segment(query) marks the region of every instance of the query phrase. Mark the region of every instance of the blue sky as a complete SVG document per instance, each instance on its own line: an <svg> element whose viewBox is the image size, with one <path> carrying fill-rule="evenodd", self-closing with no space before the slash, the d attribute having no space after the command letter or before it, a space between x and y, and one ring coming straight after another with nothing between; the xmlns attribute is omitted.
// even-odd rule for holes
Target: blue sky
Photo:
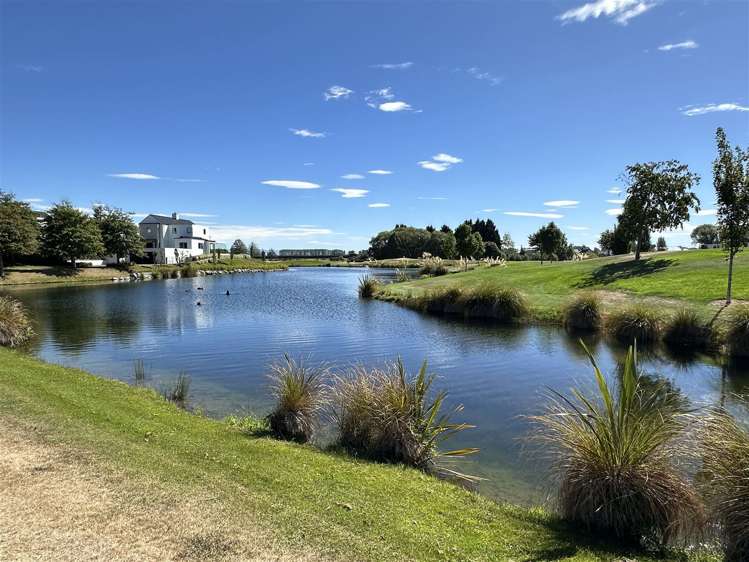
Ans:
<svg viewBox="0 0 749 562"><path fill-rule="evenodd" d="M418 2L395 2L2 2L2 113L0 186L41 208L65 197L84 209L100 201L140 214L177 211L195 220L211 223L218 240L246 239L267 248L314 247L364 248L372 235L397 223L455 225L467 217L490 217L520 245L534 229L552 219L562 226L571 242L592 244L615 219L620 174L628 163L677 158L703 176L698 192L705 211L689 223L713 222L714 200L711 173L715 127L724 126L732 142L749 145L749 5L745 2L689 2L642 0L523 2ZM688 244L688 234L668 234L670 244Z"/></svg>

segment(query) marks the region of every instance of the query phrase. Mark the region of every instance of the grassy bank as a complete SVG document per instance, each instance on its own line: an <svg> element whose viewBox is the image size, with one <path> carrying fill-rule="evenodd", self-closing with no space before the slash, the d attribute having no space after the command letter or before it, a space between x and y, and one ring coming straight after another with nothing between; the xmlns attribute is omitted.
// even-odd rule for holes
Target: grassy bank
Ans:
<svg viewBox="0 0 749 562"><path fill-rule="evenodd" d="M185 413L147 390L100 378L77 370L52 365L0 348L0 418L27 430L27 437L90 456L98 471L115 470L148 493L150 482L173 490L183 498L209 496L213 505L219 505L231 512L234 524L267 529L274 538L290 548L311 549L326 558L352 560L621 560L624 556L642 561L655 559L638 552L631 552L576 532L540 510L527 510L494 502L414 470L364 462L321 452L311 447L247 435L220 422ZM689 556L673 554L660 560L710 560L694 553Z"/></svg>
<svg viewBox="0 0 749 562"><path fill-rule="evenodd" d="M695 307L705 318L715 313L717 307L710 304L725 297L727 267L724 254L719 250L678 251L646 255L640 262L634 262L631 256L599 258L576 262L508 262L507 267L483 267L467 272L388 285L379 293L381 298L405 303L433 292L454 288L463 290L511 287L523 292L530 306L531 320L559 321L561 311L573 294L585 290L600 291L605 311L615 309L629 302L640 300L666 310L675 310L686 304ZM734 299L749 300L749 253L742 253L736 257L734 277Z"/></svg>

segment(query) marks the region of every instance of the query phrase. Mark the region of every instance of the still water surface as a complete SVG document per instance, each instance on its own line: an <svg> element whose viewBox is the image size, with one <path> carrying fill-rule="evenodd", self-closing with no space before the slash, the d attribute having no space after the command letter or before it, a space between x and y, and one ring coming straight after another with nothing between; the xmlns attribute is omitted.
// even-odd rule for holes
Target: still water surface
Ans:
<svg viewBox="0 0 749 562"><path fill-rule="evenodd" d="M343 368L353 364L376 366L400 356L412 371L425 359L438 377L438 386L448 390L451 405L464 404L462 419L478 426L455 439L450 445L481 447L479 455L460 464L462 470L486 478L479 489L495 498L523 503L540 501L548 491L543 462L523 451L523 438L529 427L523 416L539 412L548 387L566 392L574 383L590 387L592 374L578 341L555 327L510 328L493 325L463 323L422 315L386 302L358 300L356 288L361 269L302 268L289 271L91 286L38 288L15 292L38 320L38 336L31 349L42 359L132 383L134 361L144 360L148 384L163 389L182 371L192 376L191 402L216 418L231 413L265 414L270 407L266 375L268 365L286 353ZM668 379L694 406L731 401L731 392L749 392L749 369L723 366L705 356L678 361L661 350L641 355L641 365L648 373ZM597 340L587 341L605 372L612 374L624 351ZM373 270L377 277L393 278L393 271Z"/></svg>

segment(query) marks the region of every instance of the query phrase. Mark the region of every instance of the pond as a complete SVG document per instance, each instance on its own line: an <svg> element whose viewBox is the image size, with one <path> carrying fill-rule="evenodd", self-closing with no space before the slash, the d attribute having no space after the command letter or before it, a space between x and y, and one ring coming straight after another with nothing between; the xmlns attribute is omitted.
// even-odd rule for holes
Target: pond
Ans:
<svg viewBox="0 0 749 562"><path fill-rule="evenodd" d="M480 491L495 498L520 503L539 502L549 491L543 461L525 451L524 440L530 426L524 416L540 412L549 388L567 392L573 385L592 386L592 371L577 339L554 327L509 327L468 323L423 315L390 303L359 300L356 288L362 269L332 268L300 268L287 271L74 287L48 287L13 291L29 308L36 320L38 335L31 348L41 359L133 383L135 361L144 361L148 384L158 389L168 386L182 371L192 377L191 404L218 418L231 413L266 414L270 406L266 375L268 366L286 353L315 362L327 362L340 369L356 364L379 366L400 356L412 372L426 359L431 372L438 374L437 387L448 390L450 405L464 404L461 419L477 426L447 444L452 447L477 446L481 453L460 463L460 470L486 478L479 486ZM732 405L731 393L749 391L749 368L724 366L710 357L674 358L661 349L641 354L641 366L648 374L668 379L695 407L723 402ZM625 350L594 338L586 341L606 373L612 375ZM386 279L394 278L394 271L372 269L371 274Z"/></svg>

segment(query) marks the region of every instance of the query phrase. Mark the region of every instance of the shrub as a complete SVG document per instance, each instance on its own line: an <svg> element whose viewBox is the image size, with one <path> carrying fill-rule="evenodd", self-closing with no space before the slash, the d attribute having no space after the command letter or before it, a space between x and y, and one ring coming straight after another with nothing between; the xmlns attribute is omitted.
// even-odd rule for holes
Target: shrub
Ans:
<svg viewBox="0 0 749 562"><path fill-rule="evenodd" d="M727 319L726 329L726 343L729 353L736 357L749 357L749 305L737 305L730 314Z"/></svg>
<svg viewBox="0 0 749 562"><path fill-rule="evenodd" d="M10 347L16 347L22 345L28 341L34 334L30 319L21 303L15 299L7 296L0 296L0 345Z"/></svg>
<svg viewBox="0 0 749 562"><path fill-rule="evenodd" d="M682 308L669 320L664 330L663 339L666 344L672 347L688 350L698 350L707 348L710 344L711 338L711 329L701 321L698 315L694 310L687 308Z"/></svg>
<svg viewBox="0 0 749 562"><path fill-rule="evenodd" d="M634 305L615 311L609 315L606 321L606 329L611 336L621 342L630 344L636 341L643 344L657 341L661 331L661 322L658 313L643 305Z"/></svg>
<svg viewBox="0 0 749 562"><path fill-rule="evenodd" d="M188 399L191 380L189 376L183 372L179 374L172 387L165 390L162 394L166 400L174 403L178 406L184 408L186 405Z"/></svg>
<svg viewBox="0 0 749 562"><path fill-rule="evenodd" d="M470 317L491 318L504 322L514 322L522 319L528 314L528 306L524 297L517 289L510 287L496 287L485 284L472 289L464 293L461 299L466 315Z"/></svg>
<svg viewBox="0 0 749 562"><path fill-rule="evenodd" d="M198 270L196 266L191 263L187 263L189 264L183 265L180 269L180 273L181 277L188 277L186 278L196 277L198 274Z"/></svg>
<svg viewBox="0 0 749 562"><path fill-rule="evenodd" d="M427 365L425 361L416 375L409 378L401 359L382 370L376 369L355 368L348 376L338 378L334 387L334 399L333 416L339 431L338 444L350 452L374 460L405 464L435 475L471 481L472 477L448 468L444 461L448 458L456 458L475 453L478 449L468 448L446 452L439 451L439 444L454 434L472 426L450 422L451 416L462 410L461 405L446 414L441 413L446 393L441 391L430 397L434 375L427 374Z"/></svg>
<svg viewBox="0 0 749 562"><path fill-rule="evenodd" d="M284 360L271 366L270 380L272 394L276 400L276 406L267 418L270 428L274 435L280 438L303 443L309 441L313 436L319 421L319 416L325 405L324 378L328 370L323 367L308 367L301 361L296 361L285 355Z"/></svg>
<svg viewBox="0 0 749 562"><path fill-rule="evenodd" d="M724 408L713 408L705 417L700 425L700 449L705 477L703 487L710 506L713 519L720 524L720 532L725 547L727 560L739 562L749 553L749 429L742 427ZM749 411L749 400L738 398Z"/></svg>
<svg viewBox="0 0 749 562"><path fill-rule="evenodd" d="M601 305L600 298L594 293L582 293L575 296L566 306L563 311L563 322L566 329L572 331L597 331L601 325Z"/></svg>
<svg viewBox="0 0 749 562"><path fill-rule="evenodd" d="M378 280L373 277L369 275L364 275L359 278L358 294L362 298L372 298L379 288L380 284Z"/></svg>
<svg viewBox="0 0 749 562"><path fill-rule="evenodd" d="M702 507L696 494L674 468L672 462L680 451L676 441L685 429L687 418L682 412L679 397L660 381L644 381L637 372L635 351L630 348L623 366L617 397L613 395L605 378L586 348L593 367L599 395L594 399L575 389L571 399L552 391L551 402L544 414L532 417L539 431L535 437L555 454L553 466L560 483L558 498L561 514L568 519L621 539L636 541L644 537L664 543L678 537L686 537L704 523Z"/></svg>
<svg viewBox="0 0 749 562"><path fill-rule="evenodd" d="M397 268L395 271L395 282L399 283L404 282L406 282L410 280L408 274L402 269Z"/></svg>

